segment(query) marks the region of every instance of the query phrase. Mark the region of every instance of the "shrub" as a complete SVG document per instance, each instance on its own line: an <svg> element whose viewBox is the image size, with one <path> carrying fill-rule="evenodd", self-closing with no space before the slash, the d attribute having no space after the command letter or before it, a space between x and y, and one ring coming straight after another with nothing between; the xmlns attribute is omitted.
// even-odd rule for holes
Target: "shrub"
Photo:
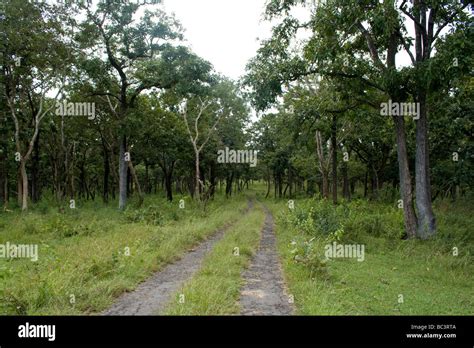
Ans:
<svg viewBox="0 0 474 348"><path fill-rule="evenodd" d="M294 248L290 251L293 256L293 260L297 263L303 264L305 266L310 270L310 277L312 278L314 274L327 275L326 261L323 254L319 251L323 249L319 246L319 243L315 242L315 236L309 240L293 241L290 245Z"/></svg>
<svg viewBox="0 0 474 348"><path fill-rule="evenodd" d="M145 208L132 210L127 210L124 215L127 222L137 223L139 222L143 222L150 225L162 225L164 222L164 217L162 213L161 214L161 209L157 206L152 205Z"/></svg>
<svg viewBox="0 0 474 348"><path fill-rule="evenodd" d="M322 235L326 236L339 230L343 227L345 221L349 214L349 210L346 205L336 206L325 200L310 200L308 204L302 206L291 210L286 216L286 224L292 226L299 231L313 236Z"/></svg>
<svg viewBox="0 0 474 348"><path fill-rule="evenodd" d="M77 218L65 215L57 215L50 223L50 224L45 226L45 232L50 232L62 238L67 238L72 237L78 235L82 235L87 236L93 234L93 229L91 225L83 222L79 222Z"/></svg>

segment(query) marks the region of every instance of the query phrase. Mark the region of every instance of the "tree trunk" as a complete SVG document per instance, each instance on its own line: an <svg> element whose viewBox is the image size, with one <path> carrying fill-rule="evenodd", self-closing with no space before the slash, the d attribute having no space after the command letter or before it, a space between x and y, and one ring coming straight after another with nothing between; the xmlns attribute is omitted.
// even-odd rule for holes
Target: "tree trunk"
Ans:
<svg viewBox="0 0 474 348"><path fill-rule="evenodd" d="M281 198L282 198L283 188L282 176L280 172L278 175L278 197Z"/></svg>
<svg viewBox="0 0 474 348"><path fill-rule="evenodd" d="M8 173L5 177L4 184L3 195L4 193L3 203L4 201L4 208L7 209L9 201L8 180Z"/></svg>
<svg viewBox="0 0 474 348"><path fill-rule="evenodd" d="M331 148L332 156L332 188L333 204L337 204L337 120L336 115L332 116L331 139L331 144L332 150Z"/></svg>
<svg viewBox="0 0 474 348"><path fill-rule="evenodd" d="M196 200L200 200L200 158L199 153L196 149L195 154L195 192L195 198Z"/></svg>
<svg viewBox="0 0 474 348"><path fill-rule="evenodd" d="M17 202L20 207L22 206L22 200L23 196L22 192L23 190L22 179L21 166L21 162L19 168L18 166L17 175Z"/></svg>
<svg viewBox="0 0 474 348"><path fill-rule="evenodd" d="M372 174L371 187L372 195L374 198L378 197L379 181L378 174L376 169L373 163L370 163L370 166L372 170Z"/></svg>
<svg viewBox="0 0 474 348"><path fill-rule="evenodd" d="M350 200L350 195L349 182L348 173L347 162L344 162L342 166L343 184L343 195L344 199L349 200Z"/></svg>
<svg viewBox="0 0 474 348"><path fill-rule="evenodd" d="M226 180L226 188L225 193L226 191L226 197L230 197L232 194L232 185L234 177L234 172L232 171L230 175L228 174L227 173Z"/></svg>
<svg viewBox="0 0 474 348"><path fill-rule="evenodd" d="M166 162L163 158L163 162L159 164L164 174L165 188L166 192L167 200L171 202L173 199L172 191L172 187L173 179L172 178L174 169L175 161L172 161L170 166L168 168ZM177 180L176 185L177 190L178 188L178 181Z"/></svg>
<svg viewBox="0 0 474 348"><path fill-rule="evenodd" d="M145 160L145 179L144 192L148 194L150 193L150 189L149 174L149 165Z"/></svg>
<svg viewBox="0 0 474 348"><path fill-rule="evenodd" d="M126 146L126 136L123 135L119 141L119 199L119 209L123 211L126 207L127 199L127 186L128 176L127 178L128 170L128 166L125 160Z"/></svg>
<svg viewBox="0 0 474 348"><path fill-rule="evenodd" d="M415 178L416 182L416 203L418 215L418 227L417 236L422 239L426 239L432 236L436 233L436 220L432 209L430 177L429 168L428 133L427 116L426 95L426 91L421 91L418 93L419 99L419 118L416 125L416 174Z"/></svg>
<svg viewBox="0 0 474 348"><path fill-rule="evenodd" d="M26 171L26 163L23 159L20 163L20 171L22 182L22 203L21 207L22 211L26 211L28 208L28 201L27 203L28 197L28 179Z"/></svg>
<svg viewBox="0 0 474 348"><path fill-rule="evenodd" d="M32 201L36 203L40 200L40 191L39 170L40 169L39 162L40 160L39 155L40 151L39 146L40 132L38 132L38 135L35 142L34 149L34 154L32 160L32 165L31 188L31 193Z"/></svg>
<svg viewBox="0 0 474 348"><path fill-rule="evenodd" d="M324 154L323 143L322 137L320 132L318 131L317 130L315 135L316 141L316 148L317 158L319 163L318 167L322 177L322 190L323 198L327 199L328 197L329 199L329 178L328 180L329 173L328 169L326 166Z"/></svg>
<svg viewBox="0 0 474 348"><path fill-rule="evenodd" d="M271 185L271 179L270 172L268 173L267 182L267 191L265 197L265 198L269 198L268 197L270 193Z"/></svg>
<svg viewBox="0 0 474 348"><path fill-rule="evenodd" d="M105 145L104 140L103 143L103 154L104 166L103 187L103 195L102 195L104 203L108 204L109 198L109 181L110 171L109 156L108 151Z"/></svg>
<svg viewBox="0 0 474 348"><path fill-rule="evenodd" d="M290 186L290 185L288 182L283 192L283 197L286 197L286 193L288 189Z"/></svg>
<svg viewBox="0 0 474 348"><path fill-rule="evenodd" d="M168 201L172 202L173 198L172 191L172 175L171 173L167 173L166 175L165 173L165 186L167 198Z"/></svg>
<svg viewBox="0 0 474 348"><path fill-rule="evenodd" d="M209 182L210 182L209 194L209 198L213 198L215 194L216 182L217 178L216 177L216 171L215 164L214 161L211 165L210 172L210 178Z"/></svg>
<svg viewBox="0 0 474 348"><path fill-rule="evenodd" d="M398 162L399 166L400 188L401 197L403 201L404 223L406 232L409 238L414 238L416 235L417 227L416 216L413 205L413 196L410 172L408 162L408 157L406 145L406 139L405 126L403 117L393 116L396 128Z"/></svg>
<svg viewBox="0 0 474 348"><path fill-rule="evenodd" d="M136 188L138 192L139 198L138 206L140 207L143 204L144 198L143 192L142 192L140 183L139 182L138 177L135 170L131 160L131 158L129 162L128 160L128 166L130 171L131 177L133 180L135 184Z"/></svg>
<svg viewBox="0 0 474 348"><path fill-rule="evenodd" d="M87 193L86 182L85 163L85 158L80 165L79 184L80 191L79 195L80 197L84 197ZM72 189L71 191L70 198L73 199ZM87 200L89 198L88 195L86 196Z"/></svg>
<svg viewBox="0 0 474 348"><path fill-rule="evenodd" d="M288 171L288 179L289 193L289 197L292 198L293 194L292 185L293 187L293 179L291 167ZM286 192L286 189L285 190Z"/></svg>

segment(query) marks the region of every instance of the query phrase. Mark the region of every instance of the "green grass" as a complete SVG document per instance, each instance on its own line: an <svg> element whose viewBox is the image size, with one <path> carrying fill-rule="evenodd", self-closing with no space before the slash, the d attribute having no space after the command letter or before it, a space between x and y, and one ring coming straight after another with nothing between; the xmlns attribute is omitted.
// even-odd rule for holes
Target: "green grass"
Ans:
<svg viewBox="0 0 474 348"><path fill-rule="evenodd" d="M437 237L430 241L403 240L399 238L403 229L402 216L398 210L385 204L377 203L354 202L347 205L348 213L347 218L340 217L342 224L342 239L340 243L357 244L365 244L365 262L359 262L354 259L333 259L326 262L321 261L325 246L331 236L321 233L328 226L320 221L311 225L306 231L304 223L297 227L288 223L290 213L285 202L279 201L268 205L278 217L277 224L278 249L281 255L286 278L290 291L294 296L298 314L307 315L474 315L474 273L473 252L474 248L472 229L474 222L469 205L461 203L455 205L444 202L435 205L439 228ZM295 241L310 241L314 236L313 249L319 258L316 271L311 272L308 265L294 260ZM314 204L306 200L298 200L296 205L307 206ZM459 256L453 256L452 249L455 246L459 248ZM403 295L403 303L399 303L400 295Z"/></svg>
<svg viewBox="0 0 474 348"><path fill-rule="evenodd" d="M278 246L290 294L294 296L297 313L307 315L474 315L474 244L472 204L469 200L456 202L440 201L435 204L438 232L436 237L429 241L402 240L403 216L395 204L357 200L339 205L336 209L329 203L297 197L295 210L290 213L286 200L264 200L275 215ZM157 196L147 196L143 209L130 208L125 212L116 211L116 201L105 207L101 202L76 202L77 209L62 211L46 200L32 207L28 213L0 211L0 243L39 244L39 259L36 263L26 259L0 259L0 314L55 315L94 314L106 309L121 293L135 289L139 283L174 260L227 223L238 220L247 204L246 196L235 196L228 200L219 196L204 210L185 197L185 209L179 209L179 196L172 204ZM185 304L173 303L166 314L198 315L239 314L238 299L242 283L241 274L257 247L264 216L259 208L230 229L225 236L205 258L202 269L178 293L185 293ZM325 244L337 238L341 243L365 245L365 262L350 259L322 260ZM248 191L261 199L264 187L255 187ZM232 251L239 246L240 256L233 256ZM453 256L453 246L459 249L459 256ZM398 303L401 295L404 303Z"/></svg>
<svg viewBox="0 0 474 348"><path fill-rule="evenodd" d="M205 213L188 200L184 210L178 207L179 197L172 205L157 197L148 197L144 207L156 207L137 210L132 208L128 212L120 213L113 207L106 207L99 203L77 204L78 208L61 213L53 209L34 208L27 214L13 212L0 214L0 243L39 244L39 259L36 263L26 259L0 259L0 314L55 315L68 315L96 313L108 307L119 294L133 289L154 272L176 259L190 248L227 223L238 219L247 204L246 197L234 197L231 201L219 196L209 205ZM126 256L127 247L131 256ZM71 303L72 295L76 303Z"/></svg>
<svg viewBox="0 0 474 348"><path fill-rule="evenodd" d="M264 214L260 208L250 213L230 230L226 234L224 238L216 244L210 254L205 257L202 267L194 277L184 285L182 290L177 293L174 302L166 309L166 314L173 315L221 315L238 314L240 310L238 303L241 286L243 285L241 276L242 272L248 265L252 256L257 250L260 238L260 233L264 220ZM234 255L235 247L239 248L239 256ZM184 294L184 303L180 303L180 294Z"/></svg>

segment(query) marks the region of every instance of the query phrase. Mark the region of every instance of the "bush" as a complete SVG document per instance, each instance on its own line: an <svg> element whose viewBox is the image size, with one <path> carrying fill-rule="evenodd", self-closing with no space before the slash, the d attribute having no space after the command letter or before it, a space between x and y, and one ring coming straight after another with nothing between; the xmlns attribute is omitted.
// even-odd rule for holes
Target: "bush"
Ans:
<svg viewBox="0 0 474 348"><path fill-rule="evenodd" d="M164 222L164 217L159 207L152 205L145 208L140 209L136 210L127 210L124 215L126 221L134 223L143 222L150 225L162 225Z"/></svg>
<svg viewBox="0 0 474 348"><path fill-rule="evenodd" d="M34 220L30 219L25 219L24 223L22 227L23 233L28 235L29 234L38 234L42 232L42 228L41 224Z"/></svg>
<svg viewBox="0 0 474 348"><path fill-rule="evenodd" d="M380 249L393 242L400 241L404 233L402 213L398 209L378 203L369 203L361 201L343 202L337 206L326 200L314 200L303 202L298 206L279 217L286 227L295 231L296 236L291 245L293 260L304 265L309 269L311 274L320 273L327 275L327 269L326 258L324 254L324 245L334 242L348 244L369 244L376 249ZM390 249L394 248L393 244Z"/></svg>
<svg viewBox="0 0 474 348"><path fill-rule="evenodd" d="M322 275L327 276L326 260L323 254L319 251L323 249L318 245L320 244L316 242L314 237L308 241L304 240L300 241L293 241L291 244L293 248L290 252L293 256L293 260L297 263L303 264L305 266L310 270L310 277L312 278L314 274Z"/></svg>
<svg viewBox="0 0 474 348"><path fill-rule="evenodd" d="M365 237L363 236L381 237L400 240L404 234L403 217L398 212L394 211L387 213L368 212L363 210L361 211L354 211L345 222L345 228L347 239L352 241Z"/></svg>
<svg viewBox="0 0 474 348"><path fill-rule="evenodd" d="M343 228L344 222L347 218L349 214L349 210L346 205L335 206L326 200L310 200L309 203L291 210L286 216L286 223L304 233L314 236L322 235L327 236Z"/></svg>
<svg viewBox="0 0 474 348"><path fill-rule="evenodd" d="M90 224L87 224L83 222L79 222L78 219L67 215L57 215L51 222L50 224L45 226L45 232L50 232L62 238L72 237L78 235L90 236L93 232L93 229Z"/></svg>

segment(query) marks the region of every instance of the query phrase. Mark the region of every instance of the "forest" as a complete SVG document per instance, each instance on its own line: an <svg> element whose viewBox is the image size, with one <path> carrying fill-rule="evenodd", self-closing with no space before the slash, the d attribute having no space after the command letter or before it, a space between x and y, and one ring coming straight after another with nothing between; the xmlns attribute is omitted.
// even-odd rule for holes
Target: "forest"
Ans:
<svg viewBox="0 0 474 348"><path fill-rule="evenodd" d="M45 1L3 0L0 9L0 315L128 314L219 315L224 314L403 315L473 314L474 235L473 231L474 183L474 104L472 4L466 0L329 0L325 1L266 0L262 19L273 24L270 37L259 40L259 46L240 79L232 79L217 71L211 62L197 55L186 42L186 32L177 16L165 10L161 1ZM149 286L170 292L149 300ZM36 247L36 257L28 257L28 247Z"/></svg>

